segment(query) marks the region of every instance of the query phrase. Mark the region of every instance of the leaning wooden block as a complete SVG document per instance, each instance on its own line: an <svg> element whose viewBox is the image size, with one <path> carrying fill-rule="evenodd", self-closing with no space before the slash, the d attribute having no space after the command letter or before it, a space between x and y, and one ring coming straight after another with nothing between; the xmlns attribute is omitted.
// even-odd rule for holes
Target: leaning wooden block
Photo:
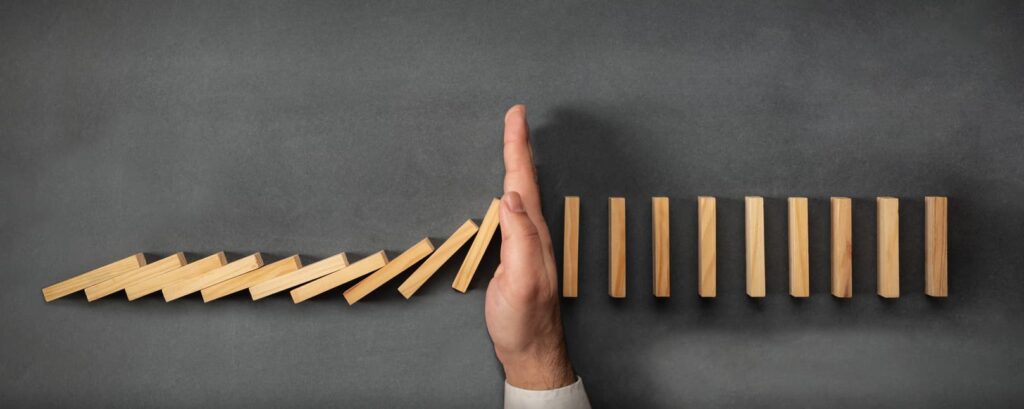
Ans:
<svg viewBox="0 0 1024 409"><path fill-rule="evenodd" d="M379 269L388 263L388 259L384 250L373 254L332 273L293 289L290 293L294 303L297 304L335 288Z"/></svg>
<svg viewBox="0 0 1024 409"><path fill-rule="evenodd" d="M465 293L498 226L499 222L500 199L493 199L484 217L474 240L470 247L462 265L453 282L452 287L458 291Z"/></svg>
<svg viewBox="0 0 1024 409"><path fill-rule="evenodd" d="M700 196L698 201L698 292L700 297L716 297L717 256L716 201L714 197Z"/></svg>
<svg viewBox="0 0 1024 409"><path fill-rule="evenodd" d="M609 215L608 219L609 231L608 235L609 295L614 298L626 298L626 292L626 207L625 199L621 197L613 197L608 200L609 210Z"/></svg>
<svg viewBox="0 0 1024 409"><path fill-rule="evenodd" d="M807 198L803 197L789 197L788 203L789 251L790 271L790 296L798 298L809 297L810 293L809 284L809 258Z"/></svg>
<svg viewBox="0 0 1024 409"><path fill-rule="evenodd" d="M426 257L434 251L434 247L429 238L425 238L398 256L386 265L350 288L345 291L343 295L350 305L355 303L393 278L413 265Z"/></svg>
<svg viewBox="0 0 1024 409"><path fill-rule="evenodd" d="M240 291L246 290L255 285L263 282L295 271L303 267L299 255L293 255L249 272L202 289L201 292L204 302L209 302Z"/></svg>
<svg viewBox="0 0 1024 409"><path fill-rule="evenodd" d="M479 227L471 220L467 220L418 268L399 286L398 291L407 299L411 297L428 279L432 277L445 262L477 233Z"/></svg>
<svg viewBox="0 0 1024 409"><path fill-rule="evenodd" d="M294 271L268 280L250 287L250 293L254 301L265 297L297 286L324 276L337 271L349 265L345 252L329 257Z"/></svg>
<svg viewBox="0 0 1024 409"><path fill-rule="evenodd" d="M899 298L899 222L898 199L893 197L878 197L877 202L877 289L879 295L885 298Z"/></svg>
<svg viewBox="0 0 1024 409"><path fill-rule="evenodd" d="M86 296L88 301L93 301L124 289L126 286L141 280L167 272L185 265L186 260L183 254L179 252L167 257L134 270L120 274L102 282L96 284L85 289Z"/></svg>
<svg viewBox="0 0 1024 409"><path fill-rule="evenodd" d="M81 274L47 287L42 290L45 302L49 302L84 289L124 273L137 269L146 265L146 261L143 253L138 253L133 255Z"/></svg>
<svg viewBox="0 0 1024 409"><path fill-rule="evenodd" d="M564 232L563 255L563 271L562 294L564 298L576 298L578 294L578 268L579 246L579 220L580 204L579 197L575 196L565 197L564 208Z"/></svg>
<svg viewBox="0 0 1024 409"><path fill-rule="evenodd" d="M765 265L763 197L745 197L746 243L746 269L747 293L749 297L764 297L766 292L765 287Z"/></svg>
<svg viewBox="0 0 1024 409"><path fill-rule="evenodd" d="M652 230L653 264L653 293L655 297L670 297L670 224L669 201L668 197L653 197L652 202Z"/></svg>
<svg viewBox="0 0 1024 409"><path fill-rule="evenodd" d="M126 287L125 290L129 301L131 301L159 291L166 286L177 281L188 279L199 276L226 264L226 258L223 252L219 252L176 269L141 280Z"/></svg>
<svg viewBox="0 0 1024 409"><path fill-rule="evenodd" d="M202 289L260 268L263 264L262 255L258 252L251 255L247 256L205 273L171 283L162 289L163 296L167 302L177 299L201 290Z"/></svg>
<svg viewBox="0 0 1024 409"><path fill-rule="evenodd" d="M948 297L947 268L947 197L927 196L925 200L925 293L932 297Z"/></svg>
<svg viewBox="0 0 1024 409"><path fill-rule="evenodd" d="M831 294L838 298L851 298L853 294L852 277L852 199L844 197L831 197Z"/></svg>

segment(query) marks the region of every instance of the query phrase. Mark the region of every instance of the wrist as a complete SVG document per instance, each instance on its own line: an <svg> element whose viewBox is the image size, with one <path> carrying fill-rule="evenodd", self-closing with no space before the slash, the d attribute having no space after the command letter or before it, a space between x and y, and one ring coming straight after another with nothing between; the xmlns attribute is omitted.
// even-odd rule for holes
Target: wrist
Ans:
<svg viewBox="0 0 1024 409"><path fill-rule="evenodd" d="M569 360L564 344L560 342L558 346L547 350L526 352L517 354L502 354L499 358L503 365L507 382L511 385L521 389L538 390L548 390L555 389L570 385L576 381L576 377Z"/></svg>

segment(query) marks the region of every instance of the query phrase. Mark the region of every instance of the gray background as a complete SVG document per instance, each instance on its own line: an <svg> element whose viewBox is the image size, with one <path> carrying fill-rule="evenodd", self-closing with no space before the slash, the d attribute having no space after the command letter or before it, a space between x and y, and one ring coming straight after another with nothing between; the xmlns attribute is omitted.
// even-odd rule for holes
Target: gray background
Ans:
<svg viewBox="0 0 1024 409"><path fill-rule="evenodd" d="M0 17L0 402L14 406L137 407L498 407L503 379L484 326L482 307L487 278L498 262L494 244L466 296L448 288L459 262L450 263L409 302L396 294L397 280L352 308L345 305L338 291L297 306L285 295L254 303L242 295L205 305L195 296L166 305L157 295L129 303L121 293L90 305L80 294L45 305L40 288L134 252L145 251L151 259L181 250L193 259L223 249L233 258L258 250L280 257L300 252L309 262L345 250L356 258L384 248L393 255L427 235L441 241L468 217L478 219L501 188L501 116L511 103L528 103L546 211L560 249L562 196L582 195L581 298L562 303L570 353L596 407L872 406L905 407L1024 406L1024 296L1024 45L1024 6L1016 2L909 3L893 2L665 2L365 2L1 2ZM950 196L950 298L930 300L923 293L922 195ZM855 298L841 302L828 295L828 196L854 196ZM874 295L876 195L901 197L901 298L889 302ZM810 196L812 297L796 301L787 295L785 196ZM743 295L742 196L766 196L768 297L756 302ZM719 298L703 301L696 296L695 196L719 196ZM672 197L672 299L656 300L650 295L649 196ZM628 199L628 299L606 297L606 196L623 195Z"/></svg>

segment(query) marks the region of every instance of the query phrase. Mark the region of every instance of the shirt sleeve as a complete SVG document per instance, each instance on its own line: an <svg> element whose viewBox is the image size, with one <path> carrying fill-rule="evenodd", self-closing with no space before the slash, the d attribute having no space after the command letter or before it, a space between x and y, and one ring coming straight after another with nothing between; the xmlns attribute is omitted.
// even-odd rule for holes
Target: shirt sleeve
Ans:
<svg viewBox="0 0 1024 409"><path fill-rule="evenodd" d="M505 382L504 409L591 409L581 378L577 377L576 383L561 388L550 390L529 390L515 387Z"/></svg>

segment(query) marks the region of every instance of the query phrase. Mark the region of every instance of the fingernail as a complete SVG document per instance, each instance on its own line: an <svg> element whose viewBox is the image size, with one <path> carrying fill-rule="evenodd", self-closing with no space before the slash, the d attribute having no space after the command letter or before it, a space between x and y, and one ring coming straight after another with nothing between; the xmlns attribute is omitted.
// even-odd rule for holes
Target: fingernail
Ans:
<svg viewBox="0 0 1024 409"><path fill-rule="evenodd" d="M522 201L520 196L517 192L512 191L505 193L503 200L507 208L511 211L517 213L521 213L525 212Z"/></svg>

